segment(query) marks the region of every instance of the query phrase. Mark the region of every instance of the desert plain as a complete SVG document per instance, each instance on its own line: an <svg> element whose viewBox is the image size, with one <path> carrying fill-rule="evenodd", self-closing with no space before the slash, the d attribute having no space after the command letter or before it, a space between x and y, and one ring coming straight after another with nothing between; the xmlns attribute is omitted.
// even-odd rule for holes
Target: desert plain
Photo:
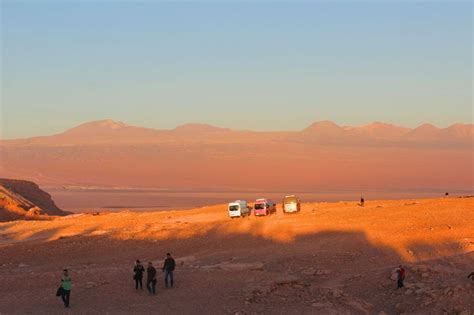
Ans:
<svg viewBox="0 0 474 315"><path fill-rule="evenodd" d="M0 314L7 314L257 314L474 314L474 282L466 277L474 268L474 198L453 198L388 200L368 200L363 208L353 201L329 203L303 203L301 213L284 215L279 203L276 214L266 217L249 216L244 218L230 219L224 204L183 211L150 211L144 212L122 211L97 214L76 214L42 220L0 222ZM136 258L146 263L151 260L159 269L157 295L151 296L144 290L135 290L132 269ZM69 268L73 282L70 309L66 309L55 295L63 268ZM174 289L165 289L160 268L166 252L171 252L177 262ZM393 271L401 263L406 270L405 288L396 289Z"/></svg>

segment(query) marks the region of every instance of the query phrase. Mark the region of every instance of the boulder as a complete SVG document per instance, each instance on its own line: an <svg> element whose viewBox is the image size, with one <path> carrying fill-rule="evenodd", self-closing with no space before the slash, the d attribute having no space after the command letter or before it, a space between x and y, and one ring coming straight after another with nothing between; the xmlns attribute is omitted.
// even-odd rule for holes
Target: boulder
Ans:
<svg viewBox="0 0 474 315"><path fill-rule="evenodd" d="M298 282L299 279L297 277L290 275L281 275L281 276L277 278L274 282L274 283L279 285L295 283Z"/></svg>
<svg viewBox="0 0 474 315"><path fill-rule="evenodd" d="M337 298L342 296L343 292L342 290L335 288L331 291L332 296Z"/></svg>
<svg viewBox="0 0 474 315"><path fill-rule="evenodd" d="M428 290L424 288L419 288L421 289L418 289L414 292L418 295L422 294L424 293L428 291Z"/></svg>
<svg viewBox="0 0 474 315"><path fill-rule="evenodd" d="M407 283L405 282L404 284L405 288L410 289L414 289L415 287L415 285L411 283Z"/></svg>
<svg viewBox="0 0 474 315"><path fill-rule="evenodd" d="M406 309L406 306L405 305L401 303L397 303L395 306L396 310L400 313L404 313Z"/></svg>
<svg viewBox="0 0 474 315"><path fill-rule="evenodd" d="M196 261L196 257L193 255L189 255L191 256L187 256L178 258L175 259L177 264L181 265L182 267L185 263L186 264Z"/></svg>
<svg viewBox="0 0 474 315"><path fill-rule="evenodd" d="M316 273L316 269L314 268L306 268L308 269L304 269L301 273L304 275L310 276L315 274Z"/></svg>
<svg viewBox="0 0 474 315"><path fill-rule="evenodd" d="M264 264L260 262L255 262L253 263L222 263L217 265L219 269L221 269L227 271L235 271L256 270L263 270Z"/></svg>
<svg viewBox="0 0 474 315"><path fill-rule="evenodd" d="M327 275L331 273L331 271L330 270L322 269L321 270L317 270L315 274L318 275Z"/></svg>
<svg viewBox="0 0 474 315"><path fill-rule="evenodd" d="M86 285L86 289L90 289L95 287L96 286L98 285L94 282L87 282Z"/></svg>

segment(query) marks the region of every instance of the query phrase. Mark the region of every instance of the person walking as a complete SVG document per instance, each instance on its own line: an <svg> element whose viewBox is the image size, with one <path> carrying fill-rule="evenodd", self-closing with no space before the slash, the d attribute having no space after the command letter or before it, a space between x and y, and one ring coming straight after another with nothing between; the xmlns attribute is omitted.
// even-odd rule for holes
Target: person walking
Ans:
<svg viewBox="0 0 474 315"><path fill-rule="evenodd" d="M365 201L363 197L361 197L360 202L360 206L363 207L364 207L364 205Z"/></svg>
<svg viewBox="0 0 474 315"><path fill-rule="evenodd" d="M61 293L61 297L65 307L69 308L70 301L71 283L71 278L69 275L68 269L64 269L63 271L63 275L61 281L61 286L62 290Z"/></svg>
<svg viewBox="0 0 474 315"><path fill-rule="evenodd" d="M141 291L143 288L142 282L143 276L143 272L144 274L145 270L143 266L140 261L140 260L137 259L133 270L134 272L134 277L136 290L138 290L139 285Z"/></svg>
<svg viewBox="0 0 474 315"><path fill-rule="evenodd" d="M397 288L401 288L404 287L405 271L405 269L401 266L403 265L399 265L399 268L397 270Z"/></svg>
<svg viewBox="0 0 474 315"><path fill-rule="evenodd" d="M167 253L166 256L162 270L164 273L165 271L165 287L168 287L168 278L170 279L170 283L172 289L174 284L173 274L176 264L174 259L172 258L170 253Z"/></svg>
<svg viewBox="0 0 474 315"><path fill-rule="evenodd" d="M147 272L147 288L150 294L155 294L156 280L156 270L153 266L152 262L150 262L148 263Z"/></svg>

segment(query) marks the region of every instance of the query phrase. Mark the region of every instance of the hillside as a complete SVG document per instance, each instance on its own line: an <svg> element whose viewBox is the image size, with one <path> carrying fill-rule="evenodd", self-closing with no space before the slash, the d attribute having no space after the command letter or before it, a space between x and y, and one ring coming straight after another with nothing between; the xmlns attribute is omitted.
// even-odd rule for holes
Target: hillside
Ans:
<svg viewBox="0 0 474 315"><path fill-rule="evenodd" d="M39 186L32 182L20 180L6 179L0 178L0 221L6 221L20 219L33 219L44 218L48 216L59 216L67 214L67 212L63 211L57 207L49 194L39 188Z"/></svg>
<svg viewBox="0 0 474 315"><path fill-rule="evenodd" d="M324 203L304 203L299 214L283 215L279 204L277 214L267 217L250 217L230 220L224 204L186 211L129 212L74 215L47 221L19 221L0 224L0 279L0 310L6 314L62 314L64 309L60 300L54 296L63 268L69 268L73 280L71 312L81 314L89 313L180 314L399 314L470 314L474 308L474 282L466 278L473 271L474 247L474 198L445 198L418 200L368 200L363 208L352 202ZM146 291L135 290L132 275L133 263L138 258L146 263L151 260L158 269L157 296L149 296ZM160 268L167 251L177 259L174 289L165 289ZM397 290L395 281L391 279L394 270L400 263L406 267L405 288ZM28 291L16 284L28 282Z"/></svg>

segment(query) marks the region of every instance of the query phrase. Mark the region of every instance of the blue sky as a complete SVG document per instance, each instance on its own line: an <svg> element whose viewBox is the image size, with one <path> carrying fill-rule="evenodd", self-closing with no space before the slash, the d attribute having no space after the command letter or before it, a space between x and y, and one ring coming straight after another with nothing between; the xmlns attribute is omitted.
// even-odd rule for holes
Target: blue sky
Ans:
<svg viewBox="0 0 474 315"><path fill-rule="evenodd" d="M343 125L359 125L377 120L412 127L428 121L443 128L455 122L471 123L472 119L472 1L361 2L349 1L323 2L166 2L56 1L5 1L1 3L2 14L1 81L1 138L13 138L56 133L85 121L109 118L137 125L158 128L172 128L182 123L197 122L242 129L269 130L299 130L314 121L331 120Z"/></svg>

